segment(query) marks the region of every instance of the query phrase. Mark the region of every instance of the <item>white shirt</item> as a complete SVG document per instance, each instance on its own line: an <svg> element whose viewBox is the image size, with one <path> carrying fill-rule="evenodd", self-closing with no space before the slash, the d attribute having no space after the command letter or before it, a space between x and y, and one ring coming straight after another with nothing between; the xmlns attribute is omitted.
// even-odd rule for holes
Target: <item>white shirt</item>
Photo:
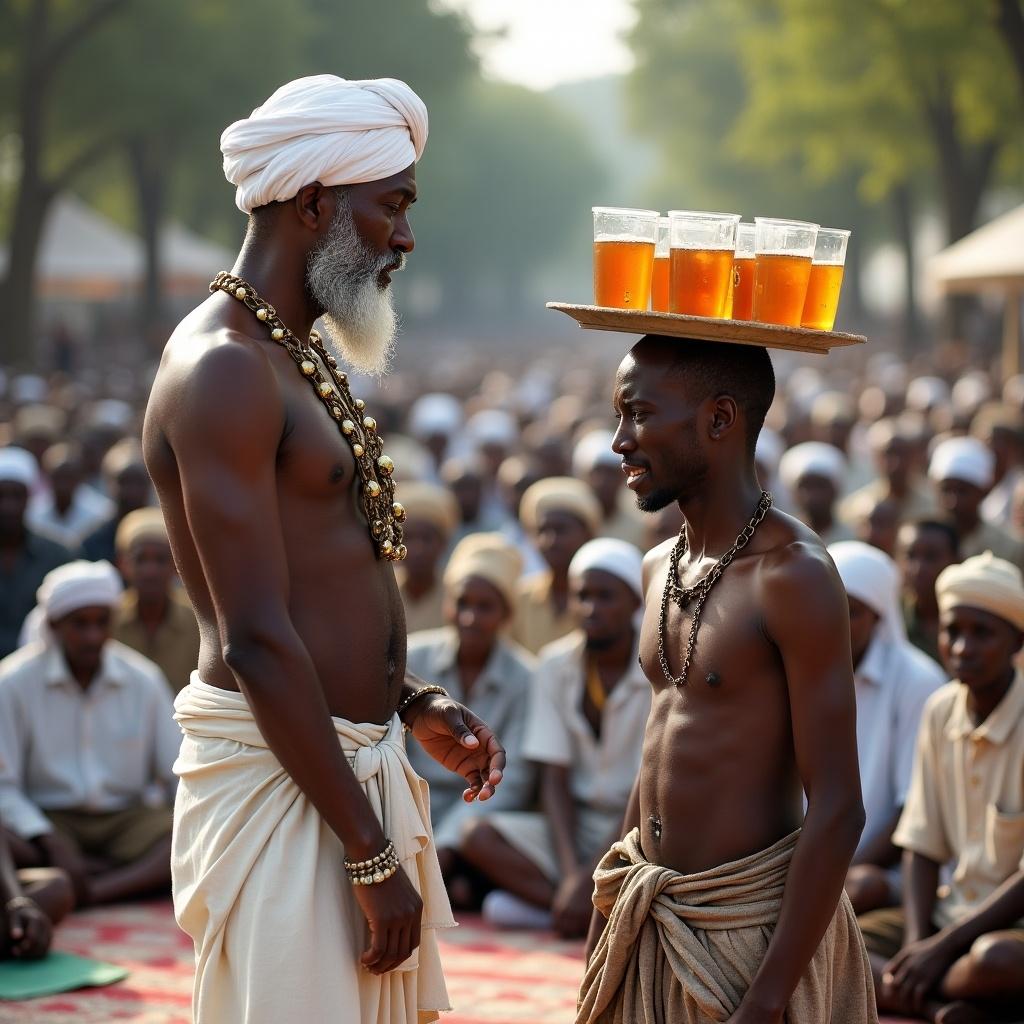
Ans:
<svg viewBox="0 0 1024 1024"><path fill-rule="evenodd" d="M947 675L937 663L907 642L895 643L875 636L870 643L855 673L857 716L857 741L862 791L867 819L857 851L889 827L898 809L904 806L911 781L916 740L924 706L930 695L947 682Z"/></svg>
<svg viewBox="0 0 1024 1024"><path fill-rule="evenodd" d="M99 673L85 691L72 677L60 648L34 643L0 661L0 820L15 833L27 839L52 830L43 810L80 809L102 812L120 810L145 800L154 782L162 783L166 796L172 794L176 781L171 769L180 747L181 733L173 718L172 691L158 666L116 640L109 640L104 648Z"/></svg>
<svg viewBox="0 0 1024 1024"><path fill-rule="evenodd" d="M458 846L469 819L495 811L524 809L534 794L536 770L522 755L521 748L529 689L536 662L531 654L507 639L499 639L486 665L467 699L457 666L458 636L454 627L444 627L411 635L408 642L407 669L428 682L442 685L453 699L470 707L495 733L506 750L507 765L501 784L489 800L467 804L461 798L467 784L463 778L440 765L410 736L407 741L407 751L410 763L417 774L426 779L430 787L430 802L435 844L439 848Z"/></svg>
<svg viewBox="0 0 1024 1024"><path fill-rule="evenodd" d="M639 769L644 732L651 705L651 688L634 654L626 673L609 695L602 713L601 735L597 738L582 709L585 682L585 638L580 630L543 647L532 686L523 755L540 763L571 767L570 790L577 805L594 810L623 814Z"/></svg>
<svg viewBox="0 0 1024 1024"><path fill-rule="evenodd" d="M968 710L968 688L954 680L928 700L917 745L913 781L893 843L943 865L954 862L949 884L940 887L934 917L940 929L969 916L1009 878L1024 868L1024 678L1019 671L1009 691L982 723L975 724ZM1014 926L1024 927L1024 919Z"/></svg>
<svg viewBox="0 0 1024 1024"><path fill-rule="evenodd" d="M113 516L117 508L113 502L86 485L80 485L75 490L70 507L64 515L58 513L51 493L41 494L31 501L26 518L29 527L73 549L78 547L84 537Z"/></svg>

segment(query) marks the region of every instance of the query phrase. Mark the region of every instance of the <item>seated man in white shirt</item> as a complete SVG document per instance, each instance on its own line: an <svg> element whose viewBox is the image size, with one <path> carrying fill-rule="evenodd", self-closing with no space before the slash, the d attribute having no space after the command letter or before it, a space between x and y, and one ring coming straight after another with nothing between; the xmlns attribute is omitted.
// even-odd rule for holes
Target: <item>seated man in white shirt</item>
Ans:
<svg viewBox="0 0 1024 1024"><path fill-rule="evenodd" d="M35 496L29 506L27 520L30 528L75 550L85 537L113 515L115 507L113 502L84 483L84 471L79 447L70 442L50 446L43 457L42 466L49 485L48 490Z"/></svg>
<svg viewBox="0 0 1024 1024"><path fill-rule="evenodd" d="M570 608L581 628L544 648L533 682L523 754L541 766L541 813L505 812L483 817L469 830L460 853L499 888L484 900L484 914L499 923L551 926L564 936L584 935L592 913L593 871L599 859L621 835L622 821L639 765L644 731L652 694L637 659L637 614L642 602L642 558L636 547L607 537L583 544L570 563Z"/></svg>
<svg viewBox="0 0 1024 1024"><path fill-rule="evenodd" d="M145 657L110 638L113 611L122 590L119 576L109 563L72 562L48 573L38 591L38 639L0 662L0 816L11 834L14 857L20 867L57 867L69 874L79 904L105 903L168 887L170 882L171 797L175 780L171 770L180 744L169 685L159 669Z"/></svg>
<svg viewBox="0 0 1024 1024"><path fill-rule="evenodd" d="M453 699L471 708L501 736L508 762L500 786L486 803L464 802L465 779L440 765L411 737L407 744L409 760L415 771L429 782L431 816L437 855L454 903L465 904L473 899L466 885L454 885L453 878L463 875L456 852L471 818L496 810L522 810L533 800L537 771L521 754L530 684L537 660L503 633L511 618L522 561L517 549L498 533L478 533L465 538L456 546L443 576L445 627L415 633L409 636L407 666L410 672L445 688Z"/></svg>
<svg viewBox="0 0 1024 1024"><path fill-rule="evenodd" d="M880 550L858 541L844 541L828 547L848 595L857 711L857 744L866 822L847 877L846 890L858 915L877 908L897 905L900 899L899 875L900 853L891 840L910 786L915 742L925 701L948 680L942 668L907 641L899 600L899 570L893 561Z"/></svg>
<svg viewBox="0 0 1024 1024"><path fill-rule="evenodd" d="M893 842L903 849L904 893L902 908L876 910L859 918L872 966L880 1011L923 1016L937 1024L991 1024L998 1021L1020 1022L1024 1005L1024 677L1015 665L1024 639L1024 582L1017 567L986 552L944 569L936 583L941 622L940 651L953 680L933 695L925 707L917 744L912 782ZM948 884L939 884L943 865L952 867Z"/></svg>

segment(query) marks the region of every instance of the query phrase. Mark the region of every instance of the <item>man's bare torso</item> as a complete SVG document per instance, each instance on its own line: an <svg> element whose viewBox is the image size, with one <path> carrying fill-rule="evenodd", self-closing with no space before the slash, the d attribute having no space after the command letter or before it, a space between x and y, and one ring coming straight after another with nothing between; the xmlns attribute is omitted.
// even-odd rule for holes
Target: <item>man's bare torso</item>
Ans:
<svg viewBox="0 0 1024 1024"><path fill-rule="evenodd" d="M284 348L259 336L259 329L250 311L217 294L181 322L167 346L148 404L143 440L146 460L163 508L176 563L198 618L202 640L198 670L205 683L237 691L237 680L224 662L215 609L216 594L212 594L197 552L179 468L190 457L175 415L206 364L203 357L217 346L255 346L269 362L284 412L275 466L279 523L266 526L279 532L287 564L288 608L291 622L311 658L332 715L359 722L385 722L393 713L405 675L405 622L401 600L390 564L377 560L358 500L353 454L335 424ZM222 399L225 404L236 400L226 379ZM261 416L261 408L251 409L251 417Z"/></svg>
<svg viewBox="0 0 1024 1024"><path fill-rule="evenodd" d="M640 661L655 691L645 738L640 777L640 825L644 854L651 860L685 873L698 872L762 850L798 827L803 817L802 790L797 770L786 677L780 654L763 625L760 578L768 561L799 555L804 544L821 550L818 538L789 517L771 511L746 549L728 567L706 600L686 686L666 682L659 665L658 642L660 606L674 540L663 543L651 556L646 612L641 634ZM694 605L684 614L670 601L666 633L666 651L672 674L680 673ZM715 562L706 559L692 573L682 566L681 583L692 586ZM660 838L651 819L660 821Z"/></svg>

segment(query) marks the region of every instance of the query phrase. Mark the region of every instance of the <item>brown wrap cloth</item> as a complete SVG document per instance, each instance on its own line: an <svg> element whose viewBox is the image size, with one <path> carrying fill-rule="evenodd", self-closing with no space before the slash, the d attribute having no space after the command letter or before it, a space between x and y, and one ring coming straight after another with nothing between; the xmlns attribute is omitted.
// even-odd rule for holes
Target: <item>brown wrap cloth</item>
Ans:
<svg viewBox="0 0 1024 1024"><path fill-rule="evenodd" d="M798 830L758 854L687 876L645 860L636 828L608 851L596 870L594 904L609 920L589 965L581 987L577 1024L708 1024L727 1021L738 1007L765 955L779 913L789 865L799 834ZM852 908L844 894L830 925L787 1006L786 1024L874 1024L877 1020L869 963Z"/></svg>

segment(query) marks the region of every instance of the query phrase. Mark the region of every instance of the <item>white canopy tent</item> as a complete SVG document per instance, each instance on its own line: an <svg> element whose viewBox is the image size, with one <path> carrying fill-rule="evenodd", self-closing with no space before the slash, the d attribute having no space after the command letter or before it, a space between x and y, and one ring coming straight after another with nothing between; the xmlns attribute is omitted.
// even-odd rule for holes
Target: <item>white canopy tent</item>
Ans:
<svg viewBox="0 0 1024 1024"><path fill-rule="evenodd" d="M105 301L129 296L138 290L145 274L145 256L142 241L74 196L65 194L55 200L46 221L40 245L37 286L41 295L85 301ZM161 273L166 291L172 294L201 292L216 273L231 266L235 257L230 251L193 233L181 225L172 223L163 229L160 241ZM8 257L6 247L0 247L0 274L5 269Z"/></svg>
<svg viewBox="0 0 1024 1024"><path fill-rule="evenodd" d="M950 294L972 294L993 293L1003 296L1005 301L1003 335L1003 368L1006 378L1020 372L1020 347L1021 305L1024 298L1024 204L972 232L936 255L929 264L929 271L941 289Z"/></svg>

